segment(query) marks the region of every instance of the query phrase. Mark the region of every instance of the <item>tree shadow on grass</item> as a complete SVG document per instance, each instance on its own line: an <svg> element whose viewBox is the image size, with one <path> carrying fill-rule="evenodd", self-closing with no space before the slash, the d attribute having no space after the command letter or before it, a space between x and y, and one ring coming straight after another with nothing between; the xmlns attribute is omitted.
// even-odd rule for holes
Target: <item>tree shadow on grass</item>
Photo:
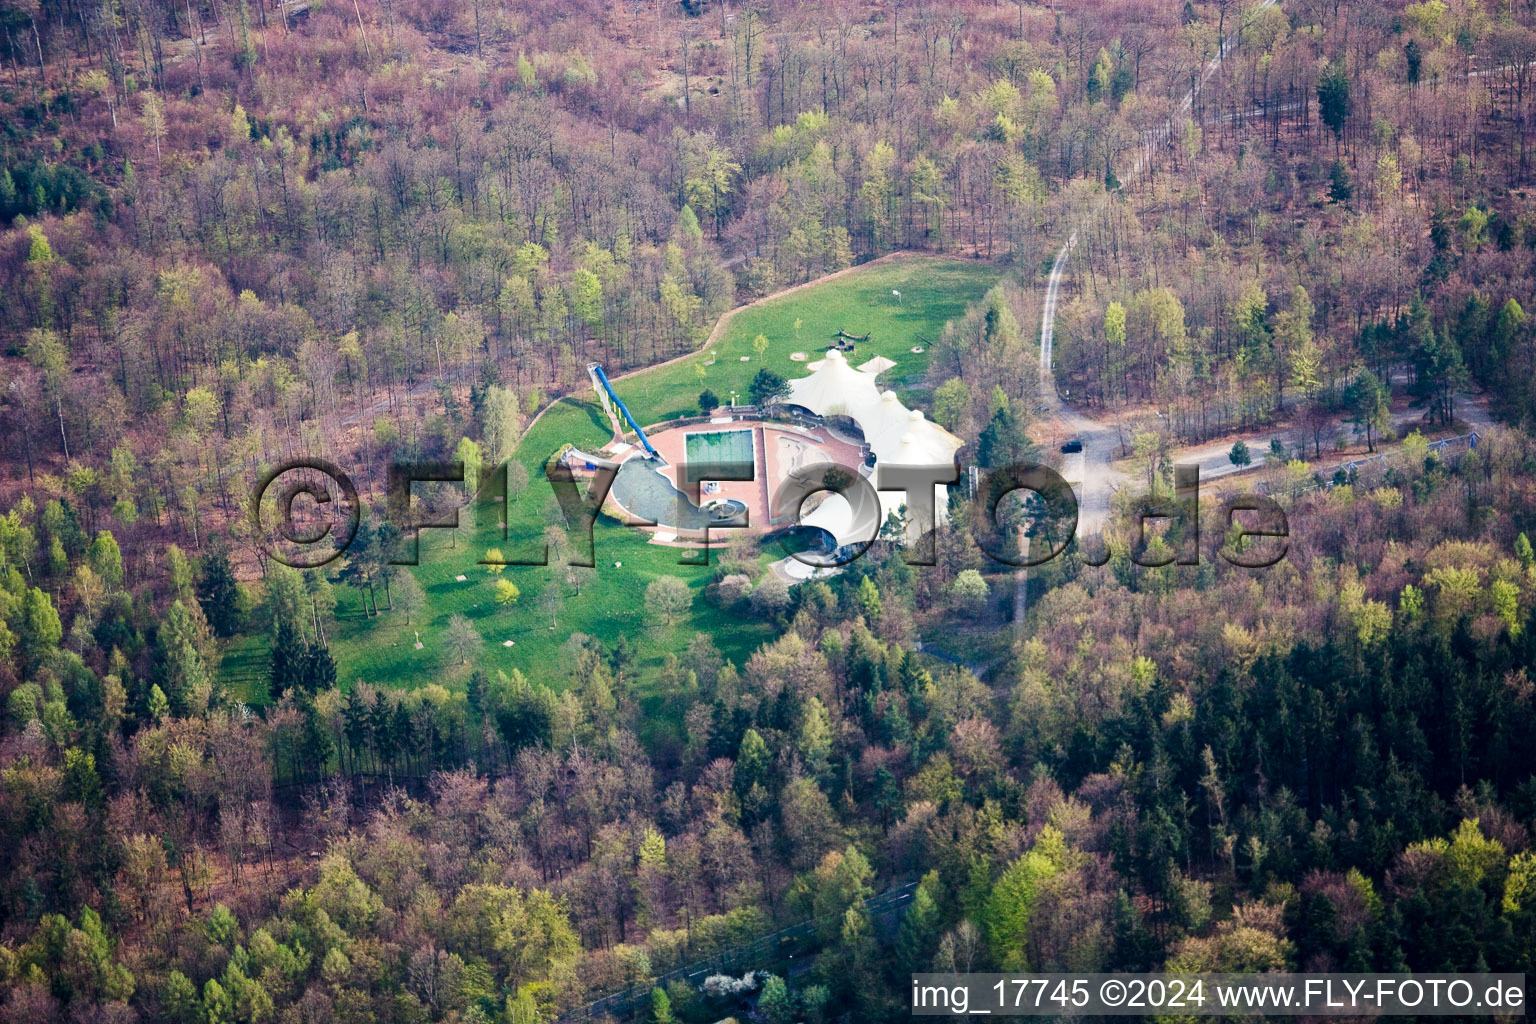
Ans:
<svg viewBox="0 0 1536 1024"><path fill-rule="evenodd" d="M568 396L560 400L585 413L592 424L595 428L605 433L611 431L612 426L602 409L600 403L594 400L579 400Z"/></svg>

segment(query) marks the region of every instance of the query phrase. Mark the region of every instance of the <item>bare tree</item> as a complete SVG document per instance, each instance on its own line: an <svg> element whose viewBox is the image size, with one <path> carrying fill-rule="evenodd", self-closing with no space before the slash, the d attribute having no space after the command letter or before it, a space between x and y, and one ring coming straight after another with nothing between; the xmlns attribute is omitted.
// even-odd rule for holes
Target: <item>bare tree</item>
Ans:
<svg viewBox="0 0 1536 1024"><path fill-rule="evenodd" d="M470 656L483 645L483 638L468 619L462 615L455 614L450 619L447 629L446 638L460 665L466 664Z"/></svg>

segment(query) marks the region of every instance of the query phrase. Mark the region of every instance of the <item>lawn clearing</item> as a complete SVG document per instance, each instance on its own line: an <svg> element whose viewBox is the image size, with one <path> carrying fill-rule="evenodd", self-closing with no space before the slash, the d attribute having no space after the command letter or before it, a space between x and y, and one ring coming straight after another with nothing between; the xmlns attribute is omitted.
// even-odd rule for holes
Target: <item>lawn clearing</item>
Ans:
<svg viewBox="0 0 1536 1024"><path fill-rule="evenodd" d="M343 686L360 679L381 686L413 688L429 682L460 686L475 667L487 672L518 670L542 684L563 688L569 677L569 660L561 650L573 632L584 632L610 645L626 634L638 646L638 669L654 667L701 632L708 634L726 657L740 664L771 635L771 626L719 611L699 598L711 570L678 563L698 554L648 543L648 534L603 519L594 527L595 567L569 582L566 566L506 566L499 575L520 589L516 603L505 607L494 600L497 575L478 562L492 546L511 559L536 556L554 512L553 494L543 475L544 462L567 442L592 451L608 443L611 428L594 394L557 401L525 434L514 457L529 469L530 486L508 509L508 540L491 513L471 535L454 538L445 530L422 530L420 564L412 570L428 596L427 607L407 621L399 609L368 617L357 590L337 582L337 621L331 643ZM646 425L698 413L697 395L708 387L726 404L735 388L742 403L751 377L764 365L790 379L809 373L791 352L819 359L839 330L872 337L855 348L854 365L883 355L897 364L879 379L893 388L921 381L931 347L947 321L960 315L996 281L999 271L986 264L920 257L891 260L737 311L710 349L698 356L616 378L613 385L639 421ZM646 606L646 587L664 574L684 579L696 595L691 611L672 625L658 625ZM238 669L244 697L262 700L265 638L246 638L232 646L227 660ZM451 655L445 634L451 615L468 617L486 642L465 665ZM761 359L752 344L760 334L769 339ZM771 549L764 562L781 557Z"/></svg>

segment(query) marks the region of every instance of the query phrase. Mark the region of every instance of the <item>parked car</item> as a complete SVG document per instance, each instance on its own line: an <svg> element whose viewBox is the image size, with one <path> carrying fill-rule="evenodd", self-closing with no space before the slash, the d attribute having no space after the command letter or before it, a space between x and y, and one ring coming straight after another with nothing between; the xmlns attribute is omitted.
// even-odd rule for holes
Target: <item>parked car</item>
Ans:
<svg viewBox="0 0 1536 1024"><path fill-rule="evenodd" d="M1083 442L1079 439L1073 439L1062 445L1060 451L1065 454L1074 454L1083 452Z"/></svg>

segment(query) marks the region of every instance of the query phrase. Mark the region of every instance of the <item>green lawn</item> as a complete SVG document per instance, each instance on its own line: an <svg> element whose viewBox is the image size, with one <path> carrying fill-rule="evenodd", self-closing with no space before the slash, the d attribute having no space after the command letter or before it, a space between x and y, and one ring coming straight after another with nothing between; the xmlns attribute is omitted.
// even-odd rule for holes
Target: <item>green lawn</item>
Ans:
<svg viewBox="0 0 1536 1024"><path fill-rule="evenodd" d="M998 271L984 264L951 260L908 258L877 265L737 312L714 349L715 359L701 379L696 368L711 357L708 351L698 358L633 374L614 385L639 422L646 425L697 413L697 395L707 387L726 403L733 388L743 401L752 376L764 366L790 379L807 375L804 365L790 359L791 352L802 351L815 359L829 347L832 335L840 329L854 335L871 335L870 342L857 344L855 366L879 354L898 363L880 379L899 390L920 382L927 368L929 346L949 320L958 317L998 279ZM594 397L584 404L601 441L608 436L607 423ZM761 333L770 341L762 362L758 360L751 341ZM552 409L538 427L553 419L565 427L568 410ZM537 427L524 442L525 447L543 439ZM909 351L917 345L926 349L919 355ZM902 292L899 305L891 291Z"/></svg>
<svg viewBox="0 0 1536 1024"><path fill-rule="evenodd" d="M771 634L767 625L724 614L696 597L692 611L670 627L653 628L645 607L645 587L658 576L676 575L700 593L709 576L706 569L677 564L695 553L648 544L648 534L601 519L594 529L596 570L577 595L553 567L508 566L503 573L522 590L517 605L505 610L493 602L494 576L478 563L487 547L497 546L510 559L528 548L515 539L541 535L553 494L541 473L546 459L566 442L594 449L609 441L610 425L591 393L558 401L524 436L515 457L529 469L530 487L510 509L511 541L504 541L493 510L475 539L460 538L456 549L446 531L423 530L417 578L427 593L429 607L407 624L399 611L365 617L357 591L338 582L337 628L331 642L344 686L356 680L411 688L429 682L458 685L476 665L487 671L518 669L545 684L562 687L568 677L561 648L576 630L612 643L625 633L639 646L641 667L658 664L665 653L680 650L698 632L708 633L726 657L740 663ZM616 379L613 386L641 423L648 424L698 413L697 396L707 386L728 403L731 388L743 395L752 376L764 364L791 379L808 372L789 355L800 350L817 359L838 329L873 338L858 345L855 364L881 354L899 364L881 382L919 383L928 355L911 353L910 348L936 339L943 326L994 284L999 272L985 264L913 257L889 262L739 312L717 342L715 360L701 380L696 369L709 354ZM258 699L265 673L264 638L243 638L225 656L232 687ZM486 641L476 660L459 666L447 650L444 634L451 614L470 617ZM538 598L550 586L558 587L563 600L554 622ZM771 342L761 362L751 344L760 333ZM415 648L417 630L424 649Z"/></svg>

